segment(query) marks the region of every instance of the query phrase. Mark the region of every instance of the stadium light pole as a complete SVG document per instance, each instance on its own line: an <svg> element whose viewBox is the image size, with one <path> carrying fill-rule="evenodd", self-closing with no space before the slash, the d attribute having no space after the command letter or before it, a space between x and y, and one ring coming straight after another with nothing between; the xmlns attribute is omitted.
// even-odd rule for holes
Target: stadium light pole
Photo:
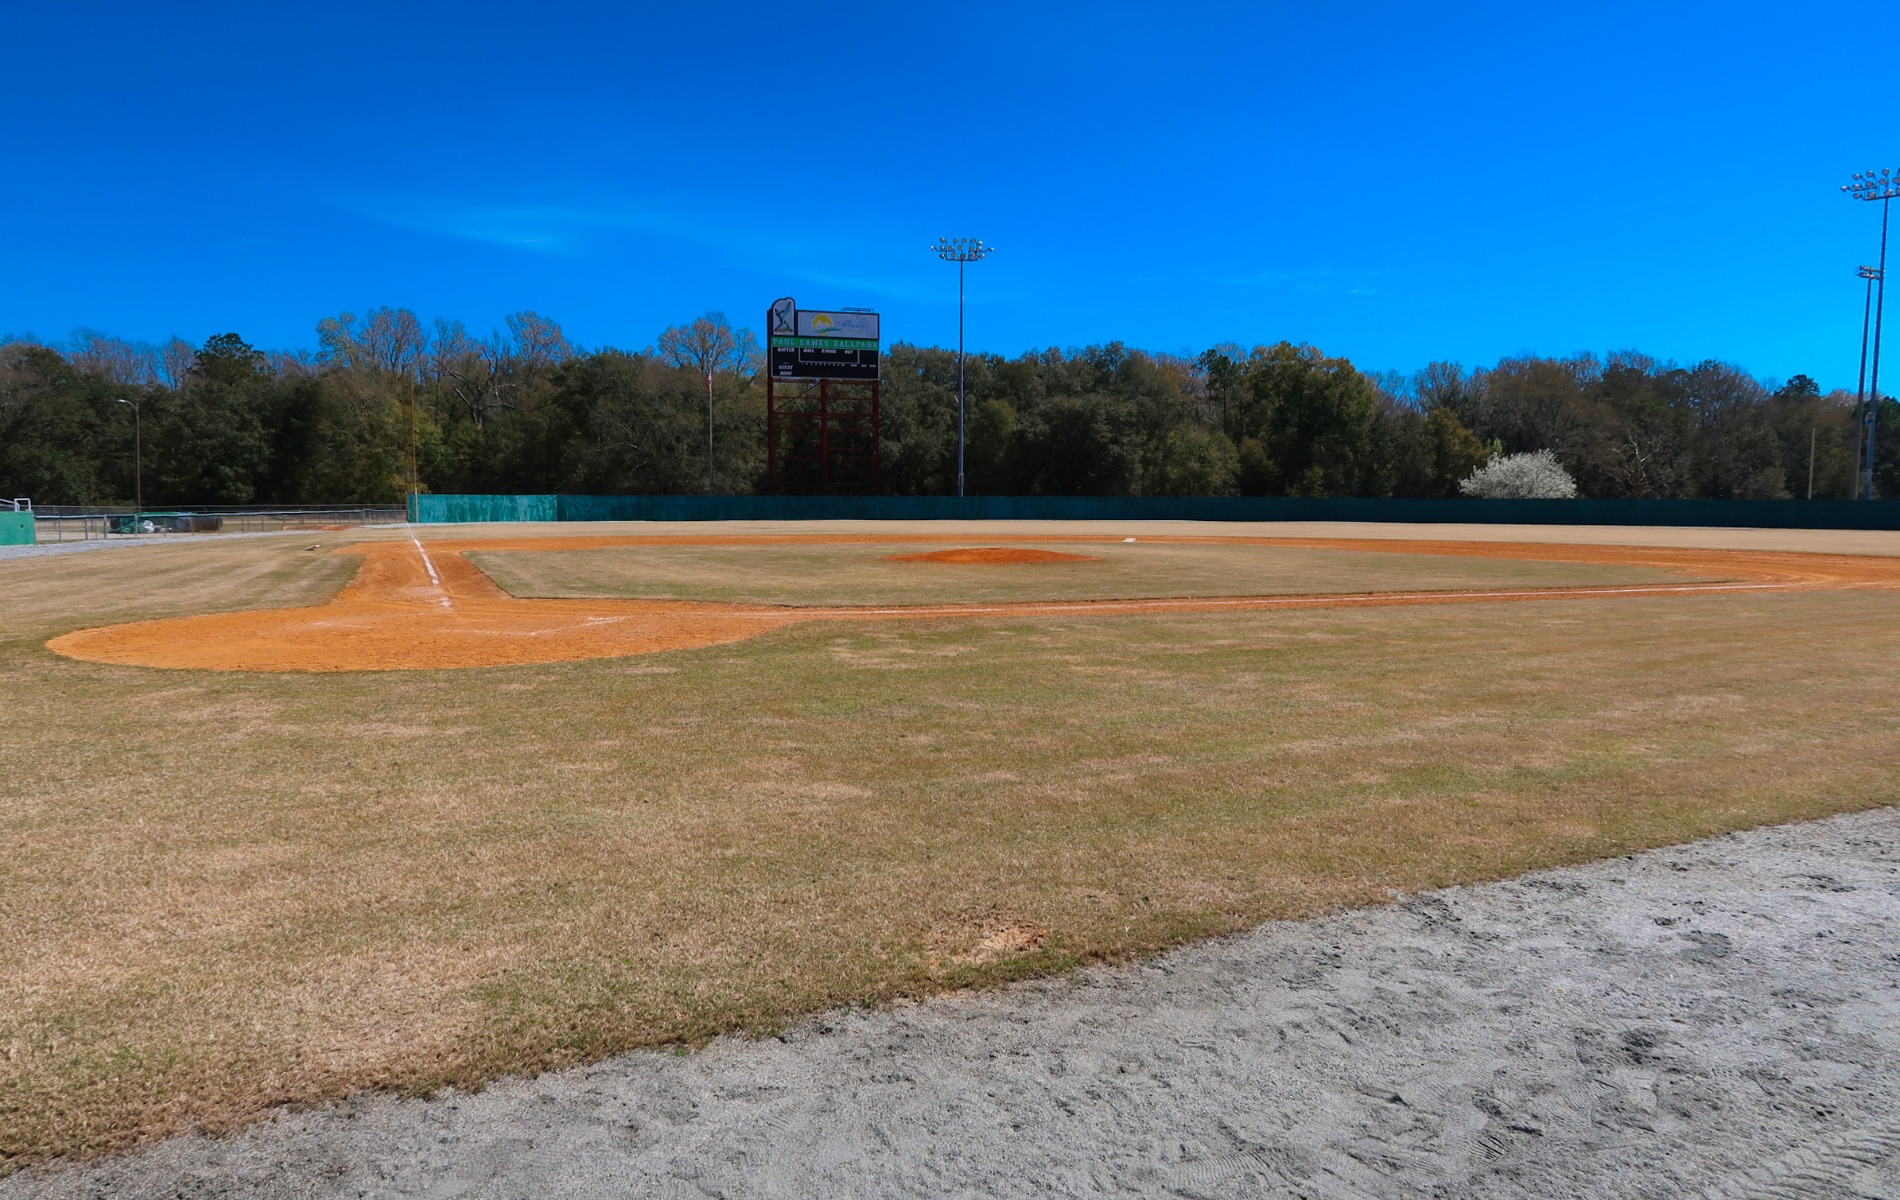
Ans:
<svg viewBox="0 0 1900 1200"><path fill-rule="evenodd" d="M1863 265L1858 268L1858 276L1866 281L1863 314L1863 333L1857 377L1856 410L1860 415L1863 425L1861 441L1856 445L1864 444L1866 412L1865 408L1868 348L1873 309L1874 283L1882 274L1878 268ZM1860 498L1861 474L1858 463L1855 479L1855 498Z"/></svg>
<svg viewBox="0 0 1900 1200"><path fill-rule="evenodd" d="M142 516L142 428L139 402L118 398L117 403L126 404L133 408L135 419L135 507L137 515Z"/></svg>
<svg viewBox="0 0 1900 1200"><path fill-rule="evenodd" d="M1900 178L1889 168L1854 174L1850 184L1841 186L1841 191L1860 201L1880 201L1882 208L1880 256L1869 286L1874 288L1873 345L1867 407L1863 416L1864 437L1864 463L1862 471L1863 499L1873 500L1873 483L1876 454L1875 438L1879 395L1878 382L1882 321L1884 309L1884 278L1890 201L1900 194Z"/></svg>
<svg viewBox="0 0 1900 1200"><path fill-rule="evenodd" d="M958 266L958 439L957 494L961 498L965 493L965 429L964 280L965 264L981 260L994 251L994 247L985 245L980 239L941 237L932 249L943 260L956 262Z"/></svg>

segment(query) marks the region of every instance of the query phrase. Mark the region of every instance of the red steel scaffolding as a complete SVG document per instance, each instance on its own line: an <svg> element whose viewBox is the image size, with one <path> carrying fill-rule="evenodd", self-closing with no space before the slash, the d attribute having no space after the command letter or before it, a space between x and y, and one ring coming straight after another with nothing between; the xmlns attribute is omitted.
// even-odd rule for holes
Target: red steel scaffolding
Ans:
<svg viewBox="0 0 1900 1200"><path fill-rule="evenodd" d="M767 375L768 490L775 493L877 492L881 487L879 388L878 381L781 379Z"/></svg>

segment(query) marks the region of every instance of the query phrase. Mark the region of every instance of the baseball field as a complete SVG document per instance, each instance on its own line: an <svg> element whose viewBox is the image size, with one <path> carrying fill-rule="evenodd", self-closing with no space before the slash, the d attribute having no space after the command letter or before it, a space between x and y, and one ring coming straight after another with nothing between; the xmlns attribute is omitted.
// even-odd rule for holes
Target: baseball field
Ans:
<svg viewBox="0 0 1900 1200"><path fill-rule="evenodd" d="M1745 827L1889 804L1899 797L1900 534L1491 527L950 524L419 527L242 537L0 560L0 1169L105 1151L373 1088L418 1092L736 1031L769 1032L803 1012L1005 981L1454 882L1492 879Z"/></svg>

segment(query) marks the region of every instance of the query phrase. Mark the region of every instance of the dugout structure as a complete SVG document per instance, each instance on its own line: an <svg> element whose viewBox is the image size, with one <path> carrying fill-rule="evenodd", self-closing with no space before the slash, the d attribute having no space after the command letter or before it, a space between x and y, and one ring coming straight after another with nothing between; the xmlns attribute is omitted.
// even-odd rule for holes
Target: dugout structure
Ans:
<svg viewBox="0 0 1900 1200"><path fill-rule="evenodd" d="M767 427L768 491L781 494L874 494L881 491L880 364L879 316L859 308L833 311L800 310L791 298L777 300L768 312Z"/></svg>

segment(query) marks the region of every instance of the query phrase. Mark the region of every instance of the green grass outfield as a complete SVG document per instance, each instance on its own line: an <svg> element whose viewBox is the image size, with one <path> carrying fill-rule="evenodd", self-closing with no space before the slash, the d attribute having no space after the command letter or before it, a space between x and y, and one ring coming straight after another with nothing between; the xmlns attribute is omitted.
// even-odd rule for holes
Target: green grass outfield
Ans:
<svg viewBox="0 0 1900 1200"><path fill-rule="evenodd" d="M1830 591L1446 606L797 625L741 643L639 658L463 671L320 674L199 673L77 663L44 650L46 637L89 625L226 608L315 603L342 586L353 562L319 552L363 534L243 538L0 562L0 1128L0 1163L98 1152L190 1128L227 1129L284 1102L313 1102L370 1086L422 1091L736 1030L767 1030L804 1011L1021 977L1445 883L1481 880L1752 825L1891 803L1900 795L1900 640L1891 592Z"/></svg>

